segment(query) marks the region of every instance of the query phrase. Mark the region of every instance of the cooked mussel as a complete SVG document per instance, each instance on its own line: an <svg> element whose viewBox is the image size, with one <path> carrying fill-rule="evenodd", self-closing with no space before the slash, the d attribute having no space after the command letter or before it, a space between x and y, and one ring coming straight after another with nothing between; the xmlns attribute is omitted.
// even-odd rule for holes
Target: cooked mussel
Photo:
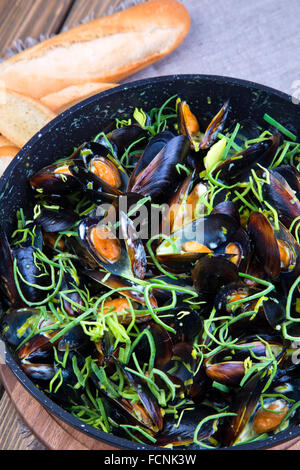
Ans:
<svg viewBox="0 0 300 470"><path fill-rule="evenodd" d="M199 259L198 259L192 271L192 277L196 291L199 293L206 295L216 295L219 290L224 286L231 283L239 281L238 271L236 265L230 261L220 256L214 256L206 255Z"/></svg>
<svg viewBox="0 0 300 470"><path fill-rule="evenodd" d="M208 440L215 432L218 420L213 420L211 419L204 423L199 430L195 439L195 431L197 427L204 419L216 414L216 410L208 405L187 406L179 408L176 416L168 414L164 420L164 426L161 432L156 435L157 443L160 446L172 445L173 446L183 448L190 447L197 439L197 442ZM180 426L178 426L179 420L180 422Z"/></svg>
<svg viewBox="0 0 300 470"><path fill-rule="evenodd" d="M134 169L130 177L127 188L127 192L131 191L139 175L152 161L167 144L167 143L176 136L170 131L164 131L151 138L144 151L136 164Z"/></svg>
<svg viewBox="0 0 300 470"><path fill-rule="evenodd" d="M216 115L212 120L208 126L201 140L200 149L208 149L215 141L217 137L218 133L222 132L226 121L229 110L229 100L227 100Z"/></svg>
<svg viewBox="0 0 300 470"><path fill-rule="evenodd" d="M145 289L143 285L137 284L130 280L124 277L113 274L107 275L107 272L102 272L98 270L86 270L82 273L87 276L91 279L104 286L111 289L116 289L123 288L120 290L120 294L130 299L139 304L146 306L145 295ZM149 292L148 296L151 307L157 307L157 301L155 296L153 292Z"/></svg>
<svg viewBox="0 0 300 470"><path fill-rule="evenodd" d="M105 137L102 135L94 141L106 147L107 147L110 152L113 151L115 157L120 158L126 149L132 144L137 141L141 139L144 146L145 140L149 135L148 131L137 124L130 124L128 125L124 125L111 131L107 133Z"/></svg>
<svg viewBox="0 0 300 470"><path fill-rule="evenodd" d="M182 100L178 97L177 102L178 121L179 129L181 134L187 136L190 142L190 145L193 150L198 151L200 147L200 143L202 138L202 136L197 118L192 112L187 102Z"/></svg>
<svg viewBox="0 0 300 470"><path fill-rule="evenodd" d="M43 322L45 327L46 323L43 320L42 315L40 311L36 309L26 308L21 308L23 309L12 310L7 313L3 318L1 322L1 334L3 338L7 343L9 345L13 347L18 347L21 342L26 339L29 335L34 329L39 327L39 324Z"/></svg>
<svg viewBox="0 0 300 470"><path fill-rule="evenodd" d="M122 226L124 239L118 238L114 232L105 224L96 218L88 218L83 220L78 227L78 231L81 242L95 262L109 272L115 275L129 277L143 277L145 273L146 262L146 258L143 245L138 237L127 216L124 214L121 216L122 220L121 224Z"/></svg>
<svg viewBox="0 0 300 470"><path fill-rule="evenodd" d="M199 218L184 226L163 240L159 245L156 252L157 258L159 261L169 266L181 266L183 270L194 261L201 257L213 252L226 243L234 234L238 230L239 225L235 219L225 214L211 214L208 216Z"/></svg>
<svg viewBox="0 0 300 470"><path fill-rule="evenodd" d="M289 229L292 222L300 216L300 201L296 196L294 191L283 176L277 171L270 170L267 175L265 171L261 172L263 177L266 181L262 187L263 195L264 199L275 208L282 223Z"/></svg>
<svg viewBox="0 0 300 470"><path fill-rule="evenodd" d="M271 224L265 215L259 212L252 212L249 218L248 223L247 230L254 247L255 252L259 260L261 261L266 272L271 279L275 279L278 278L280 271L280 255L279 248L272 225Z"/></svg>
<svg viewBox="0 0 300 470"><path fill-rule="evenodd" d="M229 185L234 185L240 182L248 181L252 169L259 170L258 164L268 168L271 164L281 143L281 136L277 133L272 135L269 139L254 144L222 162L216 168L213 173L214 177L216 177L222 182Z"/></svg>
<svg viewBox="0 0 300 470"><path fill-rule="evenodd" d="M189 141L185 136L180 135L171 139L162 149L152 161L148 164L144 170L139 173L131 189L131 192L135 192L144 196L151 196L152 201L157 203L162 202L170 195L180 182L180 176L176 168L176 165L184 161L189 151Z"/></svg>
<svg viewBox="0 0 300 470"><path fill-rule="evenodd" d="M283 350L282 344L269 340L268 345L260 340L256 340L244 341L236 343L237 348L226 348L209 357L209 359L205 362L206 370L206 374L213 380L224 385L231 386L238 386L245 375L246 369L246 360L251 361L251 363L258 363L260 359L265 358L269 356L269 348L275 356L279 356Z"/></svg>
<svg viewBox="0 0 300 470"><path fill-rule="evenodd" d="M35 190L40 193L47 194L67 194L74 190L80 188L80 183L74 175L70 170L70 166L73 160L67 159L54 164L48 165L40 170L31 177L29 181L31 187Z"/></svg>
<svg viewBox="0 0 300 470"><path fill-rule="evenodd" d="M237 443L241 435L245 429L258 403L260 396L268 381L270 370L268 365L261 370L252 375L240 389L235 396L233 401L228 411L235 414L233 417L228 417L219 429L220 439L223 446L231 446Z"/></svg>

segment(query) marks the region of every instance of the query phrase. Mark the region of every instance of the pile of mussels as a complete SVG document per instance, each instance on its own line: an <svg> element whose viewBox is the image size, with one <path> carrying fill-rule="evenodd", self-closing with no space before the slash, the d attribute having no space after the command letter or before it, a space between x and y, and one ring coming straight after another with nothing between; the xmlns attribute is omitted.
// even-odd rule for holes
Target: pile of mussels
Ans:
<svg viewBox="0 0 300 470"><path fill-rule="evenodd" d="M300 340L300 182L299 163L300 145L293 133L266 114L264 129L250 120L239 122L230 121L230 102L226 102L207 126L203 126L185 101L172 96L162 107L147 112L137 109L129 119L119 119L89 142L85 142L68 157L63 157L32 175L29 182L34 198L33 206L18 209L14 234L8 234L1 228L0 246L1 258L0 272L2 301L1 334L24 371L40 390L87 425L142 444L190 449L227 447L266 438L299 423L299 361L297 348Z"/></svg>

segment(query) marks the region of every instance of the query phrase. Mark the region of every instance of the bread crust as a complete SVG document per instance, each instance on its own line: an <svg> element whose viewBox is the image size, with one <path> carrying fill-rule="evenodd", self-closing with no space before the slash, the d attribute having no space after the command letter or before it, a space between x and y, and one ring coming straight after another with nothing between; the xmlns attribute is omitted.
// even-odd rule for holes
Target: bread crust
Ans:
<svg viewBox="0 0 300 470"><path fill-rule="evenodd" d="M190 17L188 12L182 4L176 0L150 0L146 2L108 16L93 20L62 33L17 54L0 65L0 79L9 88L38 99L48 94L56 92L70 86L83 84L91 81L106 82L117 82L161 59L178 47L187 35L190 27Z"/></svg>
<svg viewBox="0 0 300 470"><path fill-rule="evenodd" d="M43 104L56 113L59 114L70 107L83 100L95 94L117 86L117 84L109 83L88 82L88 83L81 85L76 85L70 86L61 90L57 92L52 93L45 96L40 99L41 103Z"/></svg>
<svg viewBox="0 0 300 470"><path fill-rule="evenodd" d="M56 114L43 105L39 101L14 91L6 89L4 93L2 93L0 103L0 133L16 146L21 148L26 144L28 140L50 121L56 117Z"/></svg>
<svg viewBox="0 0 300 470"><path fill-rule="evenodd" d="M17 146L11 145L7 145L5 146L1 146L0 149L0 157L9 157L13 158L19 151L20 150Z"/></svg>

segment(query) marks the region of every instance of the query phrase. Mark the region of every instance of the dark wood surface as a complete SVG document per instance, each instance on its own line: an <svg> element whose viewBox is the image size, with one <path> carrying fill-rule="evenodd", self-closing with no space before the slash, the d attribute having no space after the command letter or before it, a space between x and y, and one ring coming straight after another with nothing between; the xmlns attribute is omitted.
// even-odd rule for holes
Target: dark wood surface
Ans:
<svg viewBox="0 0 300 470"><path fill-rule="evenodd" d="M41 35L46 36L57 34L66 28L70 28L89 18L99 17L114 9L120 4L121 0L0 0L0 55L5 58L7 55L7 51L14 47L15 42L20 40L24 41L29 37L38 40Z"/></svg>

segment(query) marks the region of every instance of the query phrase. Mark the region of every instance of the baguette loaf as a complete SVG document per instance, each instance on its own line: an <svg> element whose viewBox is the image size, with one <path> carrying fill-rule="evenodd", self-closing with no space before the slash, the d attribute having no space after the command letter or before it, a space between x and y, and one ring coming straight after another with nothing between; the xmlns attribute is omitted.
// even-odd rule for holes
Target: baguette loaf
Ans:
<svg viewBox="0 0 300 470"><path fill-rule="evenodd" d="M13 158L18 153L20 149L16 146L12 145L8 145L0 147L0 158L5 157L9 157Z"/></svg>
<svg viewBox="0 0 300 470"><path fill-rule="evenodd" d="M6 87L37 99L70 86L92 82L117 82L146 67L170 53L185 39L190 27L190 16L185 7L178 0L150 0L146 2L108 16L93 20L62 33L17 54L0 65L0 79Z"/></svg>
<svg viewBox="0 0 300 470"><path fill-rule="evenodd" d="M79 102L95 94L103 91L117 86L117 84L107 83L90 82L85 84L75 86L77 85L70 86L61 90L57 92L52 93L45 96L40 99L41 103L50 109L58 114L69 108Z"/></svg>
<svg viewBox="0 0 300 470"><path fill-rule="evenodd" d="M23 147L29 139L57 115L47 108L38 101L11 90L6 89L2 94L0 98L0 133L18 147Z"/></svg>

